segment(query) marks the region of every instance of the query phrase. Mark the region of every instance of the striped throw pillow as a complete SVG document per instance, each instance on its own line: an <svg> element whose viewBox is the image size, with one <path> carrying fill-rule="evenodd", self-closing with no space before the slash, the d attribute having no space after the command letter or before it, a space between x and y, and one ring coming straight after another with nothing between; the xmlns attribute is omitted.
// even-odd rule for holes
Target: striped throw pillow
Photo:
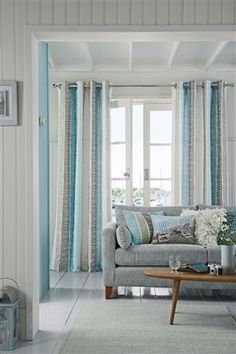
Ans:
<svg viewBox="0 0 236 354"><path fill-rule="evenodd" d="M155 215L151 215L151 218L153 226L153 231L154 235L167 233L169 229L188 223L192 227L194 227L194 216L167 216Z"/></svg>
<svg viewBox="0 0 236 354"><path fill-rule="evenodd" d="M164 212L146 213L138 212L126 210L123 210L123 214L128 228L131 234L132 238L132 244L136 245L141 244L146 244L151 243L153 236L153 228L151 216L155 214L156 215L164 215Z"/></svg>

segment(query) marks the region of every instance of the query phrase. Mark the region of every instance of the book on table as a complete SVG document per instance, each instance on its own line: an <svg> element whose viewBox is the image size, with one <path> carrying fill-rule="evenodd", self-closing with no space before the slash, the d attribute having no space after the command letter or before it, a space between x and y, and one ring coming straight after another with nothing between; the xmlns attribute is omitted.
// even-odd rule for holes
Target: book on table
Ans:
<svg viewBox="0 0 236 354"><path fill-rule="evenodd" d="M185 271L188 272L207 273L208 271L208 265L207 265L203 263L197 263L189 264L185 263L187 264L181 264L180 268L177 270L183 272Z"/></svg>

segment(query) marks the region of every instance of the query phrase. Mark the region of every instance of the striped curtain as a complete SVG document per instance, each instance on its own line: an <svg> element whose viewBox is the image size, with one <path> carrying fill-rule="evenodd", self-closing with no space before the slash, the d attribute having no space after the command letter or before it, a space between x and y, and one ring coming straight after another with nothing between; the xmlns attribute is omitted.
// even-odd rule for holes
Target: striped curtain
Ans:
<svg viewBox="0 0 236 354"><path fill-rule="evenodd" d="M201 203L212 205L227 205L227 143L226 124L225 101L225 90L223 81L215 82L205 81L202 86L198 85L196 81L191 81L182 83L181 102L180 129L181 133L180 142L180 157L181 161L180 176L180 201L182 205L193 205Z"/></svg>
<svg viewBox="0 0 236 354"><path fill-rule="evenodd" d="M72 85L65 83L59 127L58 146L58 169L57 192L56 222L51 265L51 269L58 271L76 271L85 270L96 271L102 269L101 239L103 227L107 221L111 219L110 186L109 127L109 99L107 82L98 85L92 81L85 87L84 82L78 82Z"/></svg>

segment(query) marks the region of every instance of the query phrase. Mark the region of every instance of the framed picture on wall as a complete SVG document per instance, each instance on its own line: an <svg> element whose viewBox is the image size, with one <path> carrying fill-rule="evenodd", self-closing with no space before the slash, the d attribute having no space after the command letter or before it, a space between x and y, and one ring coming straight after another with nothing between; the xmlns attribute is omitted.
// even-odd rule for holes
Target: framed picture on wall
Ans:
<svg viewBox="0 0 236 354"><path fill-rule="evenodd" d="M16 81L0 81L0 126L8 126L17 125L17 85Z"/></svg>

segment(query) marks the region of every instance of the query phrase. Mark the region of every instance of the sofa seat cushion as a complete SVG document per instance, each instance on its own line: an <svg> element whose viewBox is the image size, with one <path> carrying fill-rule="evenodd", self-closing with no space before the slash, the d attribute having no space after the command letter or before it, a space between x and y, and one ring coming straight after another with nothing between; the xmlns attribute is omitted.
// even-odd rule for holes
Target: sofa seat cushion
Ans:
<svg viewBox="0 0 236 354"><path fill-rule="evenodd" d="M156 245L148 244L143 244L141 245L133 245L126 249L122 249L120 248L116 249L115 258L115 263L120 266L168 266L169 262L169 256L174 254L180 256L181 263L206 263L206 252L204 248L198 245L180 244L160 244Z"/></svg>

